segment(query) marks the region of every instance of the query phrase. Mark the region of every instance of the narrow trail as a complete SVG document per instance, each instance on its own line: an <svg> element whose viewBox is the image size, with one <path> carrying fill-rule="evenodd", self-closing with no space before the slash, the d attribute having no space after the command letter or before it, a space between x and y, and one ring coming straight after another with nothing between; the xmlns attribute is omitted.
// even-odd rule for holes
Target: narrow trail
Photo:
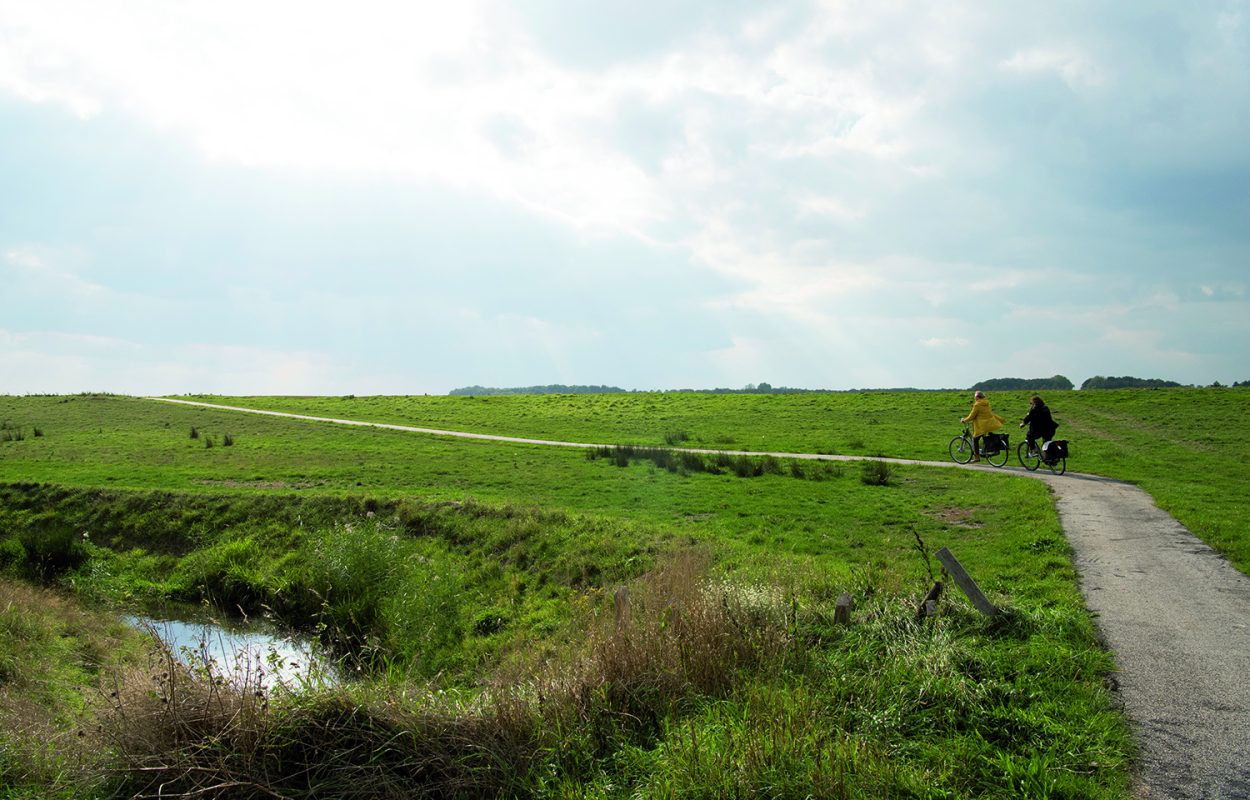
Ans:
<svg viewBox="0 0 1250 800"><path fill-rule="evenodd" d="M1250 579L1158 507L1150 496L1133 486L1107 478L1071 473L1065 476L927 461L885 458L892 463L1005 472L1045 480L1054 495L1062 526L1071 545L1083 595L1118 666L1119 697L1134 728L1141 752L1133 794L1142 800L1247 800L1250 796ZM145 398L156 401L319 422L513 443L582 448L604 445L532 439L320 417L165 398ZM678 451L841 461L864 460L861 456L672 448Z"/></svg>

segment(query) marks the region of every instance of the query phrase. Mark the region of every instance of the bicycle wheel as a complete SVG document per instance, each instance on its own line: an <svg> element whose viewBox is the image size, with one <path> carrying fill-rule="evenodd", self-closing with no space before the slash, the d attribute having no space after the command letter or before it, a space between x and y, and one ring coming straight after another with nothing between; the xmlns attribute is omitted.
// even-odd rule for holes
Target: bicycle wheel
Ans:
<svg viewBox="0 0 1250 800"><path fill-rule="evenodd" d="M948 447L949 454L954 461L960 464L966 464L970 462L973 456L973 447L971 439L963 436L957 436L952 439Z"/></svg>
<svg viewBox="0 0 1250 800"><path fill-rule="evenodd" d="M1018 445L1017 452L1017 456L1021 465L1030 471L1035 471L1041 463L1039 455L1035 452L1030 456L1027 442L1022 442Z"/></svg>
<svg viewBox="0 0 1250 800"><path fill-rule="evenodd" d="M1005 447L1001 447L996 453L986 456L986 461L996 467L1003 467L1009 459L1009 448Z"/></svg>
<svg viewBox="0 0 1250 800"><path fill-rule="evenodd" d="M1066 471L1066 458L1061 457L1047 463L1047 465L1055 475L1063 475Z"/></svg>

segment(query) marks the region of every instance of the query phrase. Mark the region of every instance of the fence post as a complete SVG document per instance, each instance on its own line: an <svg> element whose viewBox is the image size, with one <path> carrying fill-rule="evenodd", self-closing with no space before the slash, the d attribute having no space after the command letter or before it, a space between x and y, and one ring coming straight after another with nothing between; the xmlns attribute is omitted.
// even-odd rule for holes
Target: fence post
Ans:
<svg viewBox="0 0 1250 800"><path fill-rule="evenodd" d="M852 598L848 592L842 592L839 596L836 602L834 620L835 624L849 625Z"/></svg>
<svg viewBox="0 0 1250 800"><path fill-rule="evenodd" d="M992 604L973 579L955 557L948 548L944 547L937 551L936 556L959 587L968 597L979 611L988 616L998 615L998 609Z"/></svg>
<svg viewBox="0 0 1250 800"><path fill-rule="evenodd" d="M618 632L624 628L628 621L629 617L629 589L625 586L621 586L615 591L614 596L615 619Z"/></svg>

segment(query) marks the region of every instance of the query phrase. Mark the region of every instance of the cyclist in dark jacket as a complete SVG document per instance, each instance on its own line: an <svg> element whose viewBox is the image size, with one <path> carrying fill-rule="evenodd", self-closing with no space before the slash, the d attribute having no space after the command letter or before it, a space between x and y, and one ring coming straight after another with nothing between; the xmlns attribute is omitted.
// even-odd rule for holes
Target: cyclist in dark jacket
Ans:
<svg viewBox="0 0 1250 800"><path fill-rule="evenodd" d="M1026 438L1031 455L1038 452L1038 446L1034 443L1039 437L1044 442L1053 439L1058 426L1054 420L1049 409L1038 395L1034 395L1031 399L1030 409L1019 426L1023 428L1027 423L1028 429Z"/></svg>

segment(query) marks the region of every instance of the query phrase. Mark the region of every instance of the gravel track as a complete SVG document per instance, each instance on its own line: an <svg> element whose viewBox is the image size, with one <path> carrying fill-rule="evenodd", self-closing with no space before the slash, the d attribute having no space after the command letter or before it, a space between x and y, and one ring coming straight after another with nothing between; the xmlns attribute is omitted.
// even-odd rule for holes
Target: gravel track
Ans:
<svg viewBox="0 0 1250 800"><path fill-rule="evenodd" d="M1134 796L1143 800L1250 800L1250 579L1162 510L1140 489L1115 480L1073 473L1063 476L1012 468L1005 471L1046 481L1052 491L1065 533L1072 546L1082 592L1108 648L1116 655L1119 697L1133 726L1140 751L1134 786ZM147 398L158 401L321 422L515 443L585 448L603 445L490 435L301 415L165 398ZM673 448L690 452L768 455L784 458L851 461L860 457L796 453L770 453ZM880 459L893 463L995 471L992 467L902 459Z"/></svg>

